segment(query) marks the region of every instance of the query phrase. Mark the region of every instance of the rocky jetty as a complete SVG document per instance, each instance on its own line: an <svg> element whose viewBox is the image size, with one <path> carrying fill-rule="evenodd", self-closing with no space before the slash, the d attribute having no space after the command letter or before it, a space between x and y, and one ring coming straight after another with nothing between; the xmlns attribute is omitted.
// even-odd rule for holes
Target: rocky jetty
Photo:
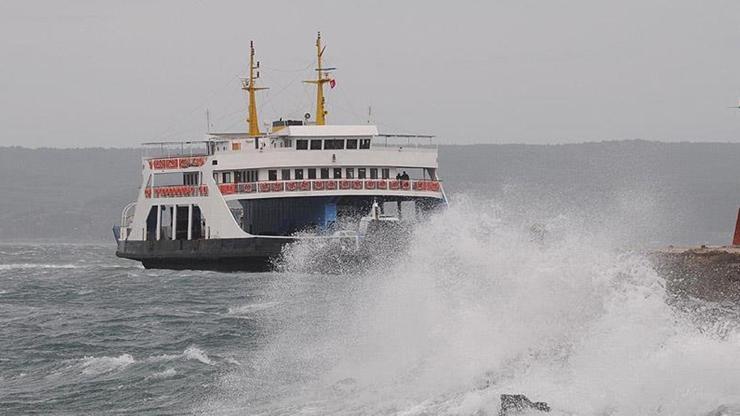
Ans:
<svg viewBox="0 0 740 416"><path fill-rule="evenodd" d="M717 247L705 246L684 248L672 247L652 252L651 257L657 270L666 280L667 287L671 293L678 295L686 295L710 301L740 303L740 247L736 246Z"/></svg>

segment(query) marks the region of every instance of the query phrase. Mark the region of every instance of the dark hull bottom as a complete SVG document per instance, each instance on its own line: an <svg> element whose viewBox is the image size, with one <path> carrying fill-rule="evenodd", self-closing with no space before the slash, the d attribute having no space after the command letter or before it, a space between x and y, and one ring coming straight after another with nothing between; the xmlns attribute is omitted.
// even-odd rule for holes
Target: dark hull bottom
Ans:
<svg viewBox="0 0 740 416"><path fill-rule="evenodd" d="M117 257L140 261L145 268L157 269L235 271L267 271L272 269L274 260L278 258L284 245L295 240L289 238L275 238L256 237L239 239L181 240L139 241L119 241L116 253Z"/></svg>

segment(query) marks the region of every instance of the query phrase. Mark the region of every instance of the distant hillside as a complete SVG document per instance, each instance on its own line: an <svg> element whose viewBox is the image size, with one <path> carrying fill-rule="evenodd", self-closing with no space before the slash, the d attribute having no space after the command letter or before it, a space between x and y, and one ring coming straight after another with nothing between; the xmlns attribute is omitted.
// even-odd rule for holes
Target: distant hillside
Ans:
<svg viewBox="0 0 740 416"><path fill-rule="evenodd" d="M560 215L580 218L598 231L599 221L624 223L635 242L647 244L688 243L725 243L731 233L740 199L740 144L672 144L638 141L562 145L481 145L440 147L440 171L450 195L465 193L476 199L491 199L502 214L534 222ZM6 147L0 150L0 241L46 239L52 240L83 241L111 239L111 226L118 221L122 207L134 198L140 182L140 149L33 149Z"/></svg>

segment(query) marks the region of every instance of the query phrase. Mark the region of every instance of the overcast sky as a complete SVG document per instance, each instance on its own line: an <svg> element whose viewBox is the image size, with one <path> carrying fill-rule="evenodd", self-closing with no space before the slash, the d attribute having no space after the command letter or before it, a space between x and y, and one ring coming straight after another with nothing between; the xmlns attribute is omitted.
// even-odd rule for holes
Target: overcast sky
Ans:
<svg viewBox="0 0 740 416"><path fill-rule="evenodd" d="M367 123L370 105L373 119L385 133L435 133L441 143L556 143L637 138L668 141L740 141L740 110L729 109L740 97L740 0L647 0L367 1L83 1L2 0L0 8L0 145L49 146L134 146L148 140L202 138L206 131L206 109L210 110L214 131L245 131L246 102L238 78L246 74L249 41L254 39L262 69L261 84L271 88L258 96L261 123L281 117L300 118L306 112L314 113L314 90L299 81L313 76L315 32L322 30L328 65L336 66L337 87L327 93L329 124Z"/></svg>

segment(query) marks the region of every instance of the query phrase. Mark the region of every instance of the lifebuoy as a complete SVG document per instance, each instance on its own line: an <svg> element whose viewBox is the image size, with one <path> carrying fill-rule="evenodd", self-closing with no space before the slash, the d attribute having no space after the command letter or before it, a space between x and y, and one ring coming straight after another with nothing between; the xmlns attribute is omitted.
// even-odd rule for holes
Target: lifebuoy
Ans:
<svg viewBox="0 0 740 416"><path fill-rule="evenodd" d="M313 189L316 190L323 190L324 188L324 182L322 181L314 181L313 185Z"/></svg>
<svg viewBox="0 0 740 416"><path fill-rule="evenodd" d="M337 184L336 181L331 180L325 182L325 186L327 190L334 190L337 188Z"/></svg>
<svg viewBox="0 0 740 416"><path fill-rule="evenodd" d="M271 190L274 192L279 192L284 190L284 184L281 182L275 182L271 184Z"/></svg>
<svg viewBox="0 0 740 416"><path fill-rule="evenodd" d="M388 184L386 180L378 180L377 183L377 189L381 189L383 190L387 189Z"/></svg>
<svg viewBox="0 0 740 416"><path fill-rule="evenodd" d="M365 185L365 189L371 190L376 188L376 184L374 180L366 180L364 184Z"/></svg>
<svg viewBox="0 0 740 416"><path fill-rule="evenodd" d="M352 188L356 190L358 190L362 189L362 181L360 180L354 180L352 183Z"/></svg>
<svg viewBox="0 0 740 416"><path fill-rule="evenodd" d="M300 183L300 190L303 191L309 191L311 188L311 183L308 181L304 181Z"/></svg>
<svg viewBox="0 0 740 416"><path fill-rule="evenodd" d="M409 181L405 180L401 181L401 189L406 191L410 189L410 185Z"/></svg>
<svg viewBox="0 0 740 416"><path fill-rule="evenodd" d="M259 192L269 192L270 190L270 184L266 182L262 182L260 183L259 184Z"/></svg>
<svg viewBox="0 0 740 416"><path fill-rule="evenodd" d="M400 181L396 180L389 182L389 189L394 190L399 190L400 188Z"/></svg>

